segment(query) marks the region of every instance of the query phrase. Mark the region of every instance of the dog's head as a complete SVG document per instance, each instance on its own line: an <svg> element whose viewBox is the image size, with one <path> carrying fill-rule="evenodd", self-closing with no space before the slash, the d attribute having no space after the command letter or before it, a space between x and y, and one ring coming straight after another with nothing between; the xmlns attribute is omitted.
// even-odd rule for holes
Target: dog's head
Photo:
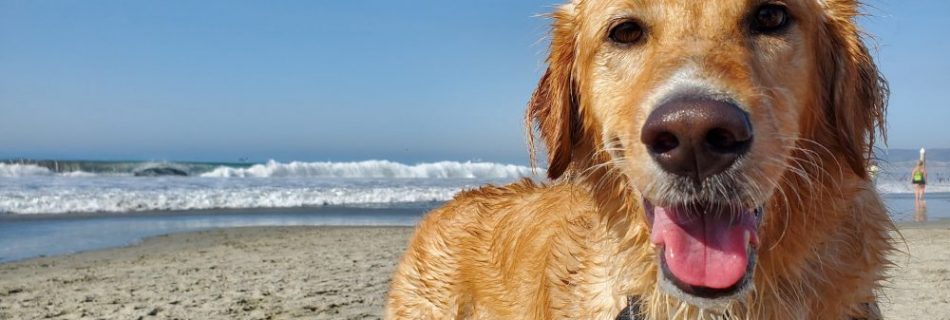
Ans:
<svg viewBox="0 0 950 320"><path fill-rule="evenodd" d="M859 3L846 0L781 0L676 1L578 0L555 11L547 70L529 105L527 120L536 124L548 151L548 174L553 180L565 175L580 178L599 170L618 176L638 196L646 214L641 217L651 230L651 239L658 249L659 283L666 291L701 307L734 299L748 289L753 273L763 211L780 192L786 175L808 175L802 164L829 166L823 172L842 172L834 179L867 179L866 167L876 130L882 126L886 90L854 23Z"/></svg>

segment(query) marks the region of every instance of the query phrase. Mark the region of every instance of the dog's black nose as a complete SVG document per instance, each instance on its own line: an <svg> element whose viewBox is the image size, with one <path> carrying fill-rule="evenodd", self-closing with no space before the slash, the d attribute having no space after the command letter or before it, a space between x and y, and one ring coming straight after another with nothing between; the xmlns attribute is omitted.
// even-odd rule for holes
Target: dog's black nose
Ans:
<svg viewBox="0 0 950 320"><path fill-rule="evenodd" d="M662 104L648 116L641 133L641 139L656 162L666 171L679 175L693 178L698 182L724 171L734 163L737 158L749 150L754 136L747 113L730 103L712 100L694 98L677 100Z"/></svg>

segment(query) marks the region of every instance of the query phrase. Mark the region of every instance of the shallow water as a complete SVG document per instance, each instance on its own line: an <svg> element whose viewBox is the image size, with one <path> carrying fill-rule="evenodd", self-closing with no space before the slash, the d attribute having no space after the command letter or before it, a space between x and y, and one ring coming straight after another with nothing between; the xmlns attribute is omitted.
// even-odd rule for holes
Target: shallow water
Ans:
<svg viewBox="0 0 950 320"><path fill-rule="evenodd" d="M31 216L0 216L0 263L42 256L58 255L134 244L148 237L166 234L232 227L275 226L412 226L434 205L426 203L390 208L353 208L337 207L211 211L171 212L120 214Z"/></svg>
<svg viewBox="0 0 950 320"><path fill-rule="evenodd" d="M148 237L166 234L221 228L259 226L414 226L425 212L437 206L439 202L425 202L374 208L328 207L281 209L215 210L141 213L125 213L70 215L0 215L0 263L42 256L58 255L134 244ZM915 213L912 194L884 194L884 199L895 221L914 222ZM927 199L926 218L931 221L950 219L950 193L929 193Z"/></svg>
<svg viewBox="0 0 950 320"><path fill-rule="evenodd" d="M914 203L914 195L905 193L895 194L884 194L883 197L890 213L890 214L895 221L902 222L915 221L915 216L918 217L922 214L925 220L933 221L950 219L950 192L941 192L937 193L926 193L925 197L926 205L921 212L915 210Z"/></svg>

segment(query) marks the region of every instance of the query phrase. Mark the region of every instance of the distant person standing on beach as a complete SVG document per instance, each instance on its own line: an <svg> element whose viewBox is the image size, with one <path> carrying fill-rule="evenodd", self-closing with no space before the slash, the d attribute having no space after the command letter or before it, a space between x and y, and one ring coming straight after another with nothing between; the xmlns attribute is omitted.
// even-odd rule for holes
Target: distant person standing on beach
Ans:
<svg viewBox="0 0 950 320"><path fill-rule="evenodd" d="M914 185L915 203L915 208L921 208L926 205L924 198L926 182L928 177L927 178L927 174L924 160L919 160L912 173L912 184Z"/></svg>

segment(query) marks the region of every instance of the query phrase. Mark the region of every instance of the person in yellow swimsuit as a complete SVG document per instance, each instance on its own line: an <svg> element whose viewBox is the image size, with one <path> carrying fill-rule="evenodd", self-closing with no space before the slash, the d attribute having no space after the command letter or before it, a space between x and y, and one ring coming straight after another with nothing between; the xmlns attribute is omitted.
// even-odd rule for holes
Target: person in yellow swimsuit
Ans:
<svg viewBox="0 0 950 320"><path fill-rule="evenodd" d="M920 208L926 205L924 198L927 178L927 174L924 160L919 160L917 164L912 172L912 184L914 185L915 203L915 208Z"/></svg>

